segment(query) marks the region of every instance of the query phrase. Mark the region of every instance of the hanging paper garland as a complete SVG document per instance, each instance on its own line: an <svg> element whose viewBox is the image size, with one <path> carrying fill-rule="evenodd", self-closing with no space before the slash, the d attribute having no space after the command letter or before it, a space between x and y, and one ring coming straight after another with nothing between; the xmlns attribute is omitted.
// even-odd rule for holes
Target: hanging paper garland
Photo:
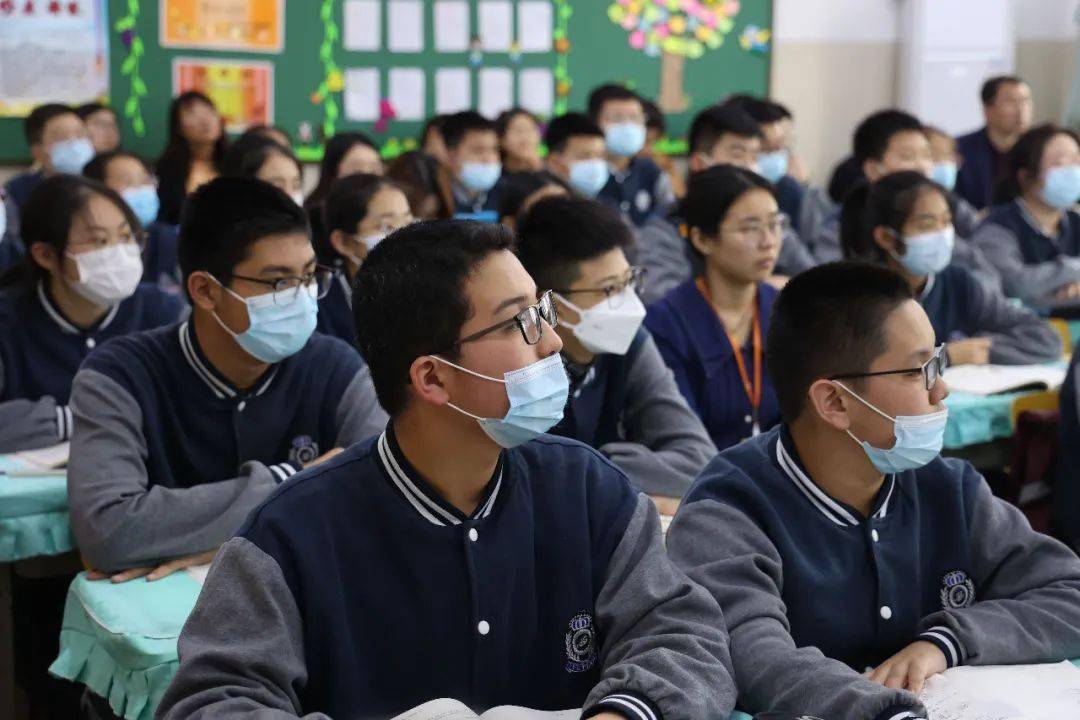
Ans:
<svg viewBox="0 0 1080 720"><path fill-rule="evenodd" d="M320 15L324 29L323 39L319 51L319 56L324 72L324 78L311 96L312 104L323 105L324 115L322 129L324 138L330 138L335 134L337 121L341 112L336 95L340 94L344 87L343 75L333 57L334 45L340 36L340 30L334 19L334 8L336 0L322 0Z"/></svg>
<svg viewBox="0 0 1080 720"><path fill-rule="evenodd" d="M569 74L569 58L570 44L568 36L569 19L574 14L568 0L555 0L556 10L556 26L553 32L554 47L556 54L554 115L561 115L567 111L569 95L572 87L572 80Z"/></svg>
<svg viewBox="0 0 1080 720"><path fill-rule="evenodd" d="M123 106L123 115L131 124L133 130L137 137L144 137L146 129L142 111L142 100L148 93L146 85L141 76L141 60L145 52L144 43L136 32L136 26L140 13L140 0L127 0L127 13L118 19L113 28L120 35L120 40L128 52L120 67L120 74L129 78L128 95Z"/></svg>

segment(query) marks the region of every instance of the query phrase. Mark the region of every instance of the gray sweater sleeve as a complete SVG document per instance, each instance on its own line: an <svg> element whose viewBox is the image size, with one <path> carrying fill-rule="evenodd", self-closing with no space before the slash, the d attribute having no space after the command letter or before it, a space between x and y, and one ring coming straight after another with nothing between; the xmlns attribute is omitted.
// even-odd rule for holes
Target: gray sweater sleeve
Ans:
<svg viewBox="0 0 1080 720"><path fill-rule="evenodd" d="M86 370L77 373L73 386L71 404L75 420L68 471L68 490L72 531L86 560L96 569L110 571L155 564L166 559L203 552L218 547L238 529L250 511L268 496L279 481L296 470L290 467L284 475L259 462L245 463L235 478L201 482L189 488L168 488L151 484L146 467L147 448L142 429L142 410L128 392L112 379L96 371Z"/></svg>
<svg viewBox="0 0 1080 720"><path fill-rule="evenodd" d="M599 449L627 474L639 490L654 495L681 498L696 476L717 452L700 420L690 409L675 383L673 375L664 363L651 335L646 334L630 367L627 392L628 403L623 415L625 441L609 443Z"/></svg>
<svg viewBox="0 0 1080 720"><path fill-rule="evenodd" d="M657 714L665 720L693 720L728 717L734 706L736 694L723 618L714 600L678 570L665 553L658 515L649 498L639 494L636 509L612 557L596 603L597 626L603 639L601 654L603 671L600 683L590 692L585 704L587 717L599 709L611 710L633 720L656 720ZM645 697L651 708L640 702Z"/></svg>
<svg viewBox="0 0 1080 720"><path fill-rule="evenodd" d="M233 538L223 545L215 559L197 603L178 640L179 668L156 713L157 720L234 720L254 718L260 720L281 720L300 717L300 703L296 690L307 684L301 621L296 603L275 560L245 538ZM322 713L304 715L305 720L330 720Z"/></svg>
<svg viewBox="0 0 1080 720"><path fill-rule="evenodd" d="M794 276L818 264L796 231L790 228L783 234L781 247L775 269L776 274Z"/></svg>
<svg viewBox="0 0 1080 720"><path fill-rule="evenodd" d="M384 430L390 419L378 402L368 366L365 363L362 368L348 385L338 404L335 415L336 425L338 429L337 446L344 448L378 434Z"/></svg>
<svg viewBox="0 0 1080 720"><path fill-rule="evenodd" d="M971 301L976 316L975 324L980 330L979 334L992 339L990 363L1010 365L1042 363L1060 359L1062 355L1062 344L1060 336L1050 325L1026 308L1016 306L999 294L988 290L983 284L975 283L974 288L975 294Z"/></svg>
<svg viewBox="0 0 1080 720"><path fill-rule="evenodd" d="M686 242L666 221L653 219L637 231L637 263L647 270L641 294L643 302L648 305L658 300L692 276L692 265L687 255Z"/></svg>
<svg viewBox="0 0 1080 720"><path fill-rule="evenodd" d="M969 607L947 610L927 616L919 626L924 631L945 627L959 640L960 661L974 665L1018 664L1065 660L1080 656L1080 559L1063 544L1032 529L1019 509L994 496L985 481L980 479L975 499L970 530L976 602Z"/></svg>
<svg viewBox="0 0 1080 720"><path fill-rule="evenodd" d="M16 399L0 402L0 453L9 453L52 446L69 439L72 425L71 410L66 406L58 405L52 397L46 396L36 400ZM4 388L4 364L0 358L0 394Z"/></svg>
<svg viewBox="0 0 1080 720"><path fill-rule="evenodd" d="M1057 289L1070 283L1080 281L1080 258L1062 254L1053 260L1034 264L1025 264L1019 246L1018 240L1011 231L995 223L983 222L973 237L974 244L997 269L1002 279L1003 288L1007 296L1016 297L1033 306L1047 306L1053 304L1049 297Z"/></svg>
<svg viewBox="0 0 1080 720"><path fill-rule="evenodd" d="M968 270L988 289L999 294L1002 290L1002 281L997 269L986 257L982 250L971 241L962 237L957 237L955 241L952 262L953 263Z"/></svg>
<svg viewBox="0 0 1080 720"><path fill-rule="evenodd" d="M782 596L783 582L782 560L771 541L749 517L732 507L712 500L699 500L681 507L667 535L668 551L674 561L718 600L728 627L732 660L739 687L739 702L748 712L781 711L850 720L871 720L894 708L898 712L922 708L913 694L876 684L841 662L825 657L816 647L797 647L792 637Z"/></svg>

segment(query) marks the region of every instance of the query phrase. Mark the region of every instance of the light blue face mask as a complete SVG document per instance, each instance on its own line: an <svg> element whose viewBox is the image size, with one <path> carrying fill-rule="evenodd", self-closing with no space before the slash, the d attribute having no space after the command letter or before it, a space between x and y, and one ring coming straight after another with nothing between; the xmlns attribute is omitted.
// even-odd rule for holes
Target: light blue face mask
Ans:
<svg viewBox="0 0 1080 720"><path fill-rule="evenodd" d="M569 183L576 191L588 197L593 198L601 191L608 181L610 174L606 160L599 158L577 161L570 166Z"/></svg>
<svg viewBox="0 0 1080 720"><path fill-rule="evenodd" d="M955 229L951 224L942 230L904 237L905 255L892 254L893 258L902 264L906 270L914 275L923 277L940 272L948 266L952 258L955 241Z"/></svg>
<svg viewBox="0 0 1080 720"><path fill-rule="evenodd" d="M57 172L68 174L78 175L94 156L95 152L91 141L86 138L75 138L52 144L49 149L49 154L52 165Z"/></svg>
<svg viewBox="0 0 1080 720"><path fill-rule="evenodd" d="M151 184L125 190L121 195L132 210L142 225L144 229L156 220L160 207L160 203L156 188Z"/></svg>
<svg viewBox="0 0 1080 720"><path fill-rule="evenodd" d="M958 165L954 162L944 162L934 164L931 169L930 175L930 179L937 183L950 192L955 188L958 174Z"/></svg>
<svg viewBox="0 0 1080 720"><path fill-rule="evenodd" d="M1044 201L1053 208L1062 211L1069 209L1080 199L1080 165L1065 166L1053 168L1047 171L1042 194Z"/></svg>
<svg viewBox="0 0 1080 720"><path fill-rule="evenodd" d="M279 362L299 352L306 344L316 327L318 307L317 300L317 290L315 286L301 288L290 302L283 304L275 304L273 292L246 298L239 295L218 282L224 290L246 304L249 320L249 328L241 333L235 333L226 326L215 311L214 317L226 332L233 337L239 346L254 358L270 364Z"/></svg>
<svg viewBox="0 0 1080 720"><path fill-rule="evenodd" d="M555 354L517 370L505 373L502 380L483 375L436 356L431 356L436 360L456 369L482 379L504 384L511 405L503 418L484 418L468 412L451 403L446 403L453 409L475 420L490 438L503 448L512 448L527 442L548 431L562 420L569 393L569 383L560 354Z"/></svg>
<svg viewBox="0 0 1080 720"><path fill-rule="evenodd" d="M774 184L778 182L787 174L789 165L789 153L787 149L782 149L774 152L759 154L757 162L758 173L768 181Z"/></svg>
<svg viewBox="0 0 1080 720"><path fill-rule="evenodd" d="M502 171L501 163L489 163L467 162L462 165L460 179L462 184L470 193L485 193L491 190L499 179Z"/></svg>
<svg viewBox="0 0 1080 720"><path fill-rule="evenodd" d="M631 157L637 154L644 146L646 138L646 129L643 124L628 122L608 125L604 130L606 147L611 154L621 157Z"/></svg>
<svg viewBox="0 0 1080 720"><path fill-rule="evenodd" d="M891 449L877 448L864 441L860 441L848 429L847 433L853 440L861 445L874 467L883 474L893 474L923 467L939 456L943 447L944 437L948 416L948 409L917 416L901 416L891 417L852 391L842 383L835 383L869 408L883 417L893 422L895 443Z"/></svg>

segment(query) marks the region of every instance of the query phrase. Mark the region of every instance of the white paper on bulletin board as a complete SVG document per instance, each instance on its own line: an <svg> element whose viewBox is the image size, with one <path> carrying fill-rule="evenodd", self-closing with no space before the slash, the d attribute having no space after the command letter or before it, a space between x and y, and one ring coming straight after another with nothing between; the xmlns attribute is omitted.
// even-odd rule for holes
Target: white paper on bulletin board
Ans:
<svg viewBox="0 0 1080 720"><path fill-rule="evenodd" d="M344 81L344 94L345 116L347 120L362 121L371 121L379 119L380 95L380 81L379 70L375 68L351 68L345 70Z"/></svg>
<svg viewBox="0 0 1080 720"><path fill-rule="evenodd" d="M347 0L344 6L344 36L343 45L346 50L355 51L378 51L381 46L381 3L377 0Z"/></svg>
<svg viewBox="0 0 1080 720"><path fill-rule="evenodd" d="M435 108L436 114L449 114L469 109L471 105L471 76L468 68L441 68L435 71L435 93L436 97Z"/></svg>
<svg viewBox="0 0 1080 720"><path fill-rule="evenodd" d="M551 114L554 103L554 82L551 70L547 68L530 68L519 71L518 80L518 97L520 106L538 115L545 117Z"/></svg>
<svg viewBox="0 0 1080 720"><path fill-rule="evenodd" d="M59 5L59 12L53 13L48 2L33 2L28 13L26 3L0 4L0 116L17 117L25 116L36 106L45 102L76 104L107 98L108 92L108 33L105 0L69 0Z"/></svg>

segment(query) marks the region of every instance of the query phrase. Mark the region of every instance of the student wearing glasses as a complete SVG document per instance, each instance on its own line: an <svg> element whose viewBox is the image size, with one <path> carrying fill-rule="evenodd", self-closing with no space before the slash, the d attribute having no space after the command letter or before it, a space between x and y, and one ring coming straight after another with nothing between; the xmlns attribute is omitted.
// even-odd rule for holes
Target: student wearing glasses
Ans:
<svg viewBox="0 0 1080 720"><path fill-rule="evenodd" d="M175 322L183 311L183 301L151 284L139 284L144 272L140 252L143 227L119 194L98 182L77 176L60 174L44 179L24 205L22 234L28 251L22 263L9 270L0 280L0 420L0 453L51 446L70 438L72 424L69 396L77 369L94 348L111 338Z"/></svg>
<svg viewBox="0 0 1080 720"><path fill-rule="evenodd" d="M699 276L687 280L649 307L645 322L686 401L703 422L715 446L722 450L769 429L779 420L779 408L764 360L763 343L777 290L767 282L778 260L787 219L780 213L772 185L752 171L730 165L720 165L693 174L680 210L687 239L703 270Z"/></svg>
<svg viewBox="0 0 1080 720"><path fill-rule="evenodd" d="M765 352L784 420L780 426L718 456L691 488L666 537L672 559L717 598L728 626L741 706L750 713L781 710L831 718L890 720L928 717L917 696L928 677L956 666L1057 662L1080 654L1080 559L1060 542L1033 531L1020 510L994 496L985 480L964 460L940 458L947 419L946 352L905 278L876 264L838 263L817 267L791 280L776 300Z"/></svg>
<svg viewBox="0 0 1080 720"><path fill-rule="evenodd" d="M628 475L637 488L653 496L673 514L673 506L667 499L679 499L716 451L699 418L689 408L648 331L641 326L646 313L638 294L644 272L628 263L624 252L633 242L632 231L615 209L594 200L566 196L542 199L526 212L519 225L517 255L540 289L553 289L561 320L557 331L563 343L562 355L570 381L570 400L562 420L551 432L582 441L598 449Z"/></svg>
<svg viewBox="0 0 1080 720"><path fill-rule="evenodd" d="M249 512L294 474L379 431L387 419L376 400L367 369L355 351L341 340L315 334L317 301L330 285L330 269L317 266L305 212L280 189L253 178L220 178L207 183L187 199L180 229L179 261L192 312L187 321L114 340L99 347L81 366L73 384L71 404L75 422L68 476L72 529L84 558L98 576L120 581L146 575L155 580L177 569L202 562L239 527Z"/></svg>
<svg viewBox="0 0 1080 720"><path fill-rule="evenodd" d="M388 718L435 698L456 698L477 712L508 704L544 710L583 708L582 717L602 720L727 717L735 703L722 620L712 599L675 569L664 551L657 514L648 498L633 490L625 475L594 450L576 441L543 434L561 419L568 395L553 293L541 293L510 249L514 235L502 225L447 220L416 224L398 230L369 254L358 274L354 296L359 350L368 362L379 398L392 417L384 433L295 478L272 495L222 548L179 642L180 668L158 711L163 719L267 717Z"/></svg>

